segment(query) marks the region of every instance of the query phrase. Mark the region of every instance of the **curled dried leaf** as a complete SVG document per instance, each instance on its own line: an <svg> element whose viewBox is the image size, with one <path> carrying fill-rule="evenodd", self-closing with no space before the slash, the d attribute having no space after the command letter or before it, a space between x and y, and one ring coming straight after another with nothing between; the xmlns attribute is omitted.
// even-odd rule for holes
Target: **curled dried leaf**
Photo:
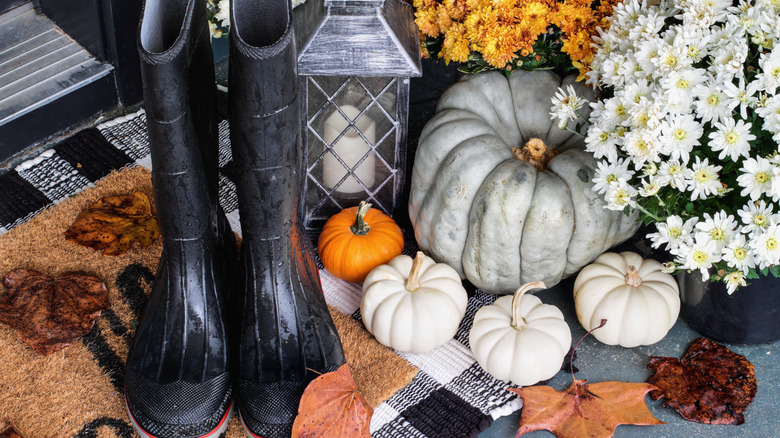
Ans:
<svg viewBox="0 0 780 438"><path fill-rule="evenodd" d="M88 333L103 310L108 308L109 304L106 286L99 278L75 273L69 273L53 278L32 270L17 269L5 275L3 283L7 290L0 297L0 322L8 325L16 331L20 338L41 355L48 355L64 348L80 337Z"/></svg>
<svg viewBox="0 0 780 438"><path fill-rule="evenodd" d="M681 359L651 356L648 367L653 373L647 381L660 389L650 394L653 399L666 398L665 405L672 407L685 418L692 421L711 424L731 424L736 425L744 423L744 412L754 399L757 391L757 384L753 365L744 357L719 344L705 338L697 338Z"/></svg>
<svg viewBox="0 0 780 438"><path fill-rule="evenodd" d="M300 402L298 415L293 423L292 438L348 438L361 437L370 438L369 428L373 410L359 393L347 365L343 364L338 370L326 373L313 380L306 388Z"/></svg>
<svg viewBox="0 0 780 438"><path fill-rule="evenodd" d="M104 255L120 255L126 253L135 242L143 248L151 245L160 235L160 230L158 222L152 214L150 199L143 193L137 192L130 195L104 197L80 213L76 220L65 233L66 239L76 244L102 251Z"/></svg>

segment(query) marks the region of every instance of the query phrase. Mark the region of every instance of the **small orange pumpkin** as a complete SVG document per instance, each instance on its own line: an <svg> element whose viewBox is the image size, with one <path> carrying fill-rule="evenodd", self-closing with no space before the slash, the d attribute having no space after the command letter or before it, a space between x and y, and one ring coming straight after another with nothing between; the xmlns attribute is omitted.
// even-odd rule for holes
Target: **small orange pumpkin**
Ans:
<svg viewBox="0 0 780 438"><path fill-rule="evenodd" d="M329 218L324 225L318 241L318 251L324 266L333 276L352 282L362 282L373 268L386 263L403 252L404 241L401 229L391 217L377 210L370 210L371 204L364 201L356 207L347 208Z"/></svg>

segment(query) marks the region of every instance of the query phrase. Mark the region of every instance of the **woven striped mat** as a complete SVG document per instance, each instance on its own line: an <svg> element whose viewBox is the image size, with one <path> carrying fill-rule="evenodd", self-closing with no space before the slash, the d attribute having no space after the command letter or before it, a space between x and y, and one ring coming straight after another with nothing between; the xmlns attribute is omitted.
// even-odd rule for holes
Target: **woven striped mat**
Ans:
<svg viewBox="0 0 780 438"><path fill-rule="evenodd" d="M377 402L371 424L372 437L447 437L476 436L500 416L509 414L521 408L521 401L507 390L508 383L494 379L477 365L468 347L468 335L476 309L495 301L495 296L476 291L470 297L465 318L453 340L427 354L392 353L405 363L417 368L415 376ZM107 177L117 178L116 169L151 168L149 144L147 140L145 114L139 111L82 131L0 177L0 239L60 203L97 186ZM110 398L104 411L90 412L82 424L72 424L71 418L49 419L47 436L88 437L133 436L122 406L124 359L134 329L118 317L111 321L112 310L108 310L103 326L109 335L101 337L98 325L83 341L83 347L91 356L105 377ZM321 270L321 278L328 305L359 323L360 285L342 281ZM44 404L11 409L12 413L2 412L4 404L14 403L6 397L16 389L0 375L0 433L4 426L13 423L23 432L24 422L39 418L27 411L45 409ZM220 172L220 201L234 230L240 235L238 204L234 185L225 172ZM128 266L121 274L133 278L126 286L116 286L125 294L138 295L143 302L143 289L138 286L151 280L154 267L136 263ZM231 159L228 121L219 124L220 142L220 169L229 166ZM119 346L107 353L97 344L110 343L107 338L118 337ZM413 238L407 237L406 253L412 254L414 250ZM130 312L140 316L141 309L137 307ZM238 436L231 427L226 436ZM45 380L54 378L44 373L39 378ZM0 326L0 335L11 330ZM45 367L54 367L48 363L41 363ZM19 357L30 357L27 352Z"/></svg>

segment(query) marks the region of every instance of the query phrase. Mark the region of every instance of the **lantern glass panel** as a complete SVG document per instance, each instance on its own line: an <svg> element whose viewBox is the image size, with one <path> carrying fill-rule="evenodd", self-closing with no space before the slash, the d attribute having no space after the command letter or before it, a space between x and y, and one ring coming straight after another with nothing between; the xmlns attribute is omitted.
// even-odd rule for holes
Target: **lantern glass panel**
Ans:
<svg viewBox="0 0 780 438"><path fill-rule="evenodd" d="M307 136L307 166L306 223L322 222L344 208L356 205L363 200L369 201L377 208L388 213L393 209L395 185L399 166L397 144L399 132L398 111L398 78L368 77L324 77L312 76L306 78Z"/></svg>

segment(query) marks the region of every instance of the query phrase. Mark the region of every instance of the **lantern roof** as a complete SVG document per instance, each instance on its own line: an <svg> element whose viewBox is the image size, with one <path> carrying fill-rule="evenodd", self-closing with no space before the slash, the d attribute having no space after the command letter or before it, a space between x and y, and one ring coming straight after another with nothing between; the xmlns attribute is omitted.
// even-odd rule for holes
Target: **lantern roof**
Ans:
<svg viewBox="0 0 780 438"><path fill-rule="evenodd" d="M303 4L295 8L294 24L298 46L298 73L302 75L339 76L418 76L422 75L418 30L415 24L412 5L400 0L308 0Z"/></svg>

